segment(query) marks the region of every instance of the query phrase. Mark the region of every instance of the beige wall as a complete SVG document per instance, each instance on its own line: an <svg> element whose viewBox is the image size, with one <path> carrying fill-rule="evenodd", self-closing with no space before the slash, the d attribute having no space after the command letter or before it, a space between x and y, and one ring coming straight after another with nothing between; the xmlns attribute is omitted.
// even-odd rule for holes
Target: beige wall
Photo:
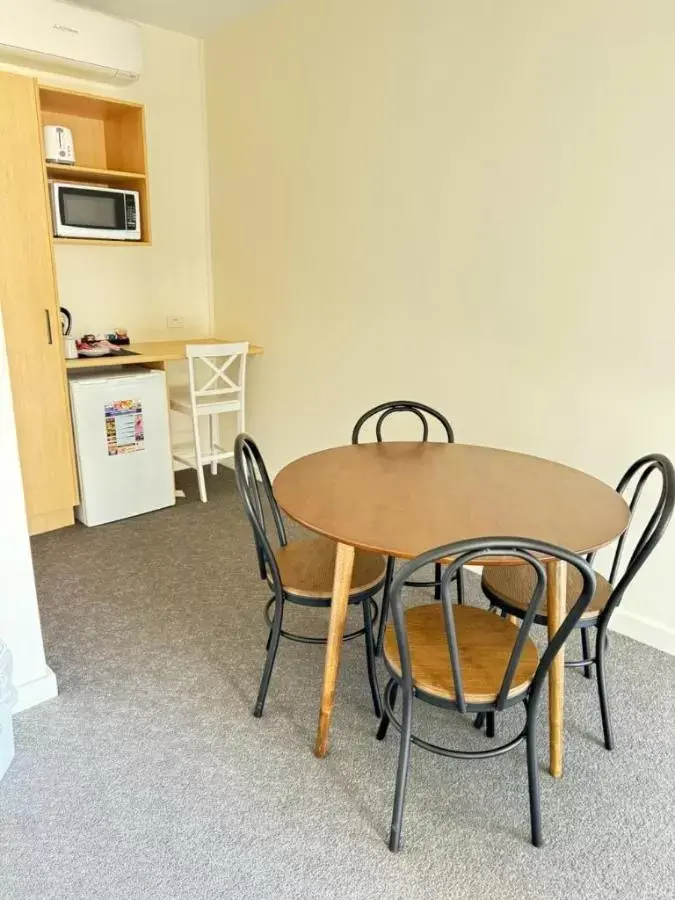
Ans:
<svg viewBox="0 0 675 900"><path fill-rule="evenodd" d="M612 483L635 456L656 449L675 456L675 53L675 4L670 0L569 0L565 3L434 0L291 0L240 22L205 42L215 304L219 329L265 344L265 356L251 365L249 425L275 469L296 455L347 440L352 422L369 404L399 396L424 399L449 414L460 440L530 451L580 467ZM618 626L675 652L673 573L674 528L631 593Z"/></svg>
<svg viewBox="0 0 675 900"><path fill-rule="evenodd" d="M60 303L74 315L74 333L103 332L126 326L135 340L208 334L212 309L208 229L206 141L203 83L202 44L198 39L142 25L145 73L136 84L121 89L94 82L36 73L41 81L145 103L151 198L153 243L151 247L60 246L56 248L56 264ZM166 316L184 316L184 330L166 330Z"/></svg>

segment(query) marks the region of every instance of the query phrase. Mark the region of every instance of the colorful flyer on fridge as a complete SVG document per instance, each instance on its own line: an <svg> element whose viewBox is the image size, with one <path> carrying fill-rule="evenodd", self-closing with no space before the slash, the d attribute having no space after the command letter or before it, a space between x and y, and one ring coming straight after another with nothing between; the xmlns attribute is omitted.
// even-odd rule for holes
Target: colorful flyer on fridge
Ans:
<svg viewBox="0 0 675 900"><path fill-rule="evenodd" d="M104 404L107 447L109 456L126 454L144 449L144 434L142 406L140 400L117 400Z"/></svg>

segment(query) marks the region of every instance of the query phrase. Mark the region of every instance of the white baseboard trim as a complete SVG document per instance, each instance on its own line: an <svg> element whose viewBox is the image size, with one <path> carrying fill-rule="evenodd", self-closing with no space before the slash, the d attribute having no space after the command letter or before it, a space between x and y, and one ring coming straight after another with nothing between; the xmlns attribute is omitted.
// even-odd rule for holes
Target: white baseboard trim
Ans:
<svg viewBox="0 0 675 900"><path fill-rule="evenodd" d="M669 654L675 655L675 629L669 628L654 620L626 610L617 609L611 618L610 629Z"/></svg>
<svg viewBox="0 0 675 900"><path fill-rule="evenodd" d="M29 682L17 686L18 699L12 711L15 714L37 705L58 695L58 689L56 677L53 671L47 666L45 666L45 671L42 676Z"/></svg>

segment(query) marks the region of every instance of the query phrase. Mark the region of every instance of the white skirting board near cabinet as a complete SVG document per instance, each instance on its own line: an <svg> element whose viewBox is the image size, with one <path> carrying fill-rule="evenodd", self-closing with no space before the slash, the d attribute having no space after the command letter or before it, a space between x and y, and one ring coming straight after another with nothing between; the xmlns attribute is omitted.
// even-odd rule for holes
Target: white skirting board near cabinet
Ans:
<svg viewBox="0 0 675 900"><path fill-rule="evenodd" d="M55 697L58 695L57 681L54 673L46 664L44 667L44 674L40 677L17 685L17 700L13 710L14 715Z"/></svg>

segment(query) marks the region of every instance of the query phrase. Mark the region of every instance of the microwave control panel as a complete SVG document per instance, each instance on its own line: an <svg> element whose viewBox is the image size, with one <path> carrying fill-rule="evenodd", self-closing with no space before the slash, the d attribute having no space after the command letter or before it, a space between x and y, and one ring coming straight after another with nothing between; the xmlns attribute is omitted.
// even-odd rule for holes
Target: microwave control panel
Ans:
<svg viewBox="0 0 675 900"><path fill-rule="evenodd" d="M133 230L137 227L136 206L135 198L133 194L125 194L125 216L127 229Z"/></svg>

